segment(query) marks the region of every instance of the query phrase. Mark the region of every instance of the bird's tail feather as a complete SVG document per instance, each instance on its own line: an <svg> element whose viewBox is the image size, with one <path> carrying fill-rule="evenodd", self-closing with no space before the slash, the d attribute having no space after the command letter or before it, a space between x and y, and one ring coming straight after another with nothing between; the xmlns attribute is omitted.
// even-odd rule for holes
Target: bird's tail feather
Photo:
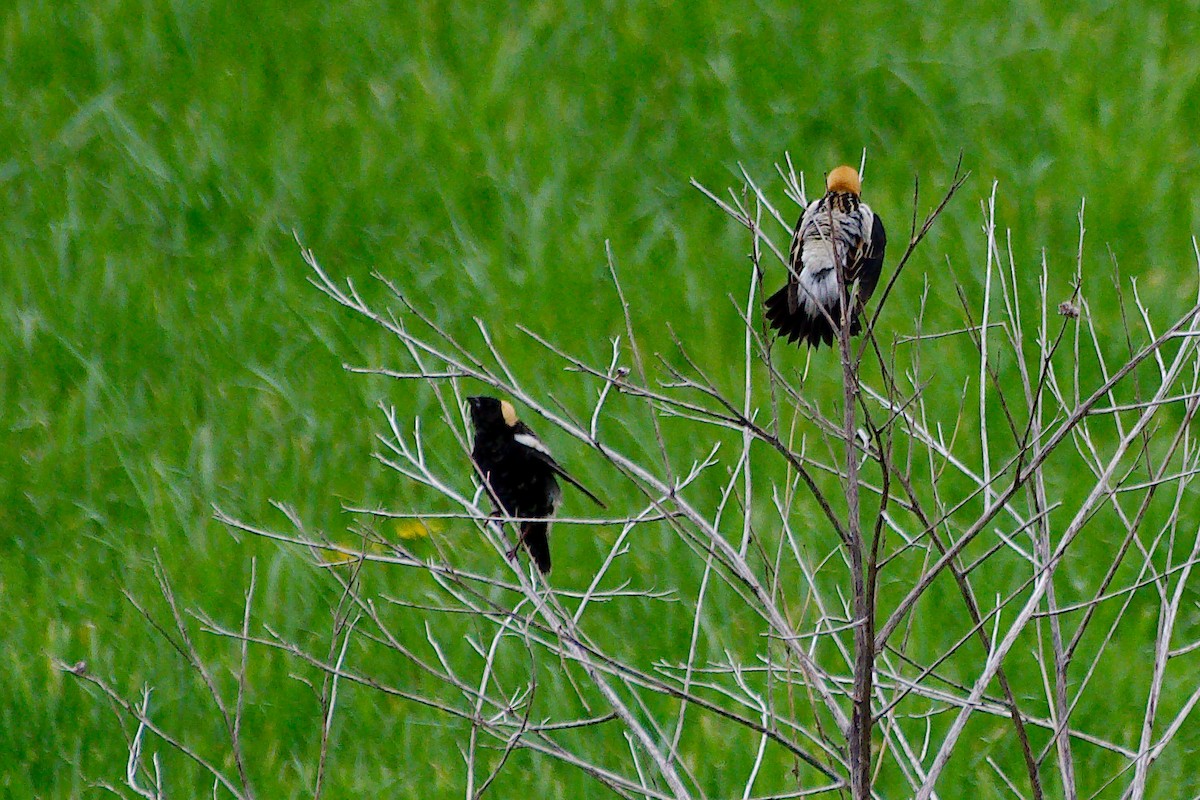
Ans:
<svg viewBox="0 0 1200 800"><path fill-rule="evenodd" d="M832 346L836 333L836 327L840 314L838 309L832 309L828 320L824 314L810 315L802 305L793 311L790 307L789 298L790 286L785 286L765 301L765 316L770 327L777 331L779 336L785 338L790 342L800 342L816 348L823 343L828 346ZM859 314L855 313L851 320L850 335L857 335L861 329Z"/></svg>
<svg viewBox="0 0 1200 800"><path fill-rule="evenodd" d="M543 574L549 573L551 569L551 559L548 539L549 521L539 520L523 522L520 527L522 540L531 557Z"/></svg>

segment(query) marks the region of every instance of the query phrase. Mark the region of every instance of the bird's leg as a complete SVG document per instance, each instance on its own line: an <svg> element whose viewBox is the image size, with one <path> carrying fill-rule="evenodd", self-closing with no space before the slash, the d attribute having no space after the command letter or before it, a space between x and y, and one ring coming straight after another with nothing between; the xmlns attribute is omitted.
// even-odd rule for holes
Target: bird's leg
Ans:
<svg viewBox="0 0 1200 800"><path fill-rule="evenodd" d="M516 562L518 559L518 555L523 543L523 538L518 531L517 540L513 547L505 552L506 558L511 561Z"/></svg>
<svg viewBox="0 0 1200 800"><path fill-rule="evenodd" d="M500 530L503 537L503 533L507 514L500 509L497 508L486 518L488 523L494 523ZM505 551L506 558L511 561L516 561L522 542L519 534L517 542L512 548Z"/></svg>

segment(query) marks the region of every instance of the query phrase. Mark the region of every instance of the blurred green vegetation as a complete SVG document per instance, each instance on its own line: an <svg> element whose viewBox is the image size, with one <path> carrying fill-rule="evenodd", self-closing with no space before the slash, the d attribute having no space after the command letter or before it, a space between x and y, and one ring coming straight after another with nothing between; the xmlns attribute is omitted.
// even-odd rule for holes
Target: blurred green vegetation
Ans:
<svg viewBox="0 0 1200 800"><path fill-rule="evenodd" d="M647 352L670 350L669 323L717 379L738 385L741 324L727 297L745 296L747 237L687 183L740 190L739 161L784 200L772 165L787 151L814 187L825 170L868 152L865 195L902 243L911 211L913 175L921 176L923 210L945 186L960 155L973 176L905 275L882 324L903 329L928 279L928 326L950 328L962 323L946 264L971 288L982 285L981 202L999 180L998 208L1025 288L1034 287L1044 251L1054 293L1068 294L1084 196L1093 309L1121 353L1107 247L1163 322L1190 304L1197 213L1200 47L1198 3L865 3L854 4L605 2L451 3L99 0L90 4L11 0L0 13L0 427L0 764L0 793L10 797L101 797L91 781L119 779L126 745L106 704L54 670L49 659L82 660L130 696L153 684L157 719L214 752L223 734L198 680L121 594L124 589L166 618L151 566L159 555L183 604L236 621L253 556L259 559L258 617L322 650L335 587L298 553L234 536L212 520L213 505L263 525L284 524L268 501L287 501L310 527L338 532L351 523L341 505L422 506L423 495L370 458L384 400L406 417L432 409L422 389L344 373L341 364L397 365L398 345L311 288L292 231L331 271L379 297L369 273L384 272L452 333L471 339L480 316L526 381L582 410L588 394L514 327L520 322L597 363L624 328L605 270L604 240L610 240ZM462 792L461 729L424 711L349 687L335 729L327 797L444 796ZM312 778L319 708L287 659L255 651L247 730L260 797L303 797ZM643 663L679 657L688 609L629 602L614 633ZM580 797L597 790L578 773L517 752L494 794ZM981 722L979 762L946 774L942 796L1005 797L982 757L1018 762ZM610 543L561 530L555 541L557 584L584 586ZM646 544L624 569L661 588L695 584L697 565ZM703 770L712 791L747 771L755 741L708 743L723 755ZM1161 779L1191 795L1200 789L1190 765L1167 754ZM183 758L164 754L169 784L203 791L203 780ZM1099 718L1128 713L1132 737L1143 699L1117 696ZM925 356L932 371L953 369L964 351L950 344ZM231 644L197 636L202 653L235 664ZM548 673L540 703L573 702ZM757 637L754 619L731 619L727 636ZM616 488L616 478L571 464L595 486ZM374 587L405 587L411 576L378 572ZM956 404L964 376L933 388ZM703 753L707 729L696 724L690 746ZM395 617L420 642L422 622ZM680 428L668 425L673 445L689 451ZM646 436L647 421L635 418L629 436Z"/></svg>

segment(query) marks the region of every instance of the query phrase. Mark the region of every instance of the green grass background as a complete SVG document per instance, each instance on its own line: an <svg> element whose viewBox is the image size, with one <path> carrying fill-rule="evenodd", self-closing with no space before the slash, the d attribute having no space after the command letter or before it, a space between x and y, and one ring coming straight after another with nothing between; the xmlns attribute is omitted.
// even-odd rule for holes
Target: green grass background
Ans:
<svg viewBox="0 0 1200 800"><path fill-rule="evenodd" d="M980 202L999 179L999 211L1030 286L1044 247L1057 290L1065 293L1073 267L1079 203L1084 196L1096 297L1109 297L1106 244L1163 319L1186 307L1197 213L1200 48L1198 3L851 3L496 3L136 2L52 3L12 0L0 12L0 612L0 795L15 797L101 797L92 780L120 780L126 746L106 705L51 668L51 657L83 661L131 696L146 682L156 687L156 717L215 753L222 732L193 675L120 594L124 588L160 612L150 560L158 551L184 604L236 620L252 556L259 557L258 616L286 633L319 641L334 588L296 553L232 536L211 518L213 504L254 522L280 523L268 500L288 501L313 528L344 530L343 502L421 507L424 498L370 458L382 399L407 416L430 407L422 389L344 374L340 364L398 365L398 346L312 289L292 238L293 228L333 274L368 284L372 269L389 274L451 331L470 336L472 314L486 318L520 374L584 408L585 389L556 386L563 373L512 327L521 321L596 362L623 327L604 269L603 241L610 239L648 349L667 349L669 322L721 379L736 380L741 327L725 296L745 294L747 237L686 183L693 176L714 189L738 185L737 161L768 182L786 150L814 186L827 169L869 150L866 196L902 242L916 173L930 202L961 153L972 177L906 275L883 323L903 329L926 276L932 284L929 325L958 325L957 301L945 282L947 258L971 291L981 291ZM335 734L328 797L460 795L462 730L418 709L348 688ZM247 730L260 797L303 797L313 773L316 705L287 660L255 652ZM571 770L519 753L494 792L579 797L596 787ZM628 606L620 630L642 658L676 653L687 629L662 639L663 620L652 607ZM555 540L558 584L585 585L609 541L561 535ZM984 766L949 772L942 796L1005 796ZM697 725L694 746L719 751L738 788L750 760ZM206 791L198 772L168 756L168 780L181 796ZM676 579L659 552L638 552L631 563L668 587ZM1163 779L1196 793L1195 776L1178 757ZM229 643L199 637L204 654L233 664ZM378 585L402 592L408 576L379 574ZM1141 713L1138 696L1100 715ZM612 489L613 477L579 468L596 485ZM709 791L720 797L719 758Z"/></svg>

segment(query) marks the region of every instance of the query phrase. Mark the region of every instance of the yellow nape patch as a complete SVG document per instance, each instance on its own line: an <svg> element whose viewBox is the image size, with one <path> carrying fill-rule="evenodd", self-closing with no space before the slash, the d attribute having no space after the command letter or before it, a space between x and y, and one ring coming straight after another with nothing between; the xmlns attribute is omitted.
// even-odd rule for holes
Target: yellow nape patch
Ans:
<svg viewBox="0 0 1200 800"><path fill-rule="evenodd" d="M518 421L517 414L513 405L507 401L501 401L501 410L504 421L507 426L512 427L516 425Z"/></svg>
<svg viewBox="0 0 1200 800"><path fill-rule="evenodd" d="M857 171L850 166L842 165L830 172L827 179L827 192L850 193L856 195L861 194L861 180Z"/></svg>

